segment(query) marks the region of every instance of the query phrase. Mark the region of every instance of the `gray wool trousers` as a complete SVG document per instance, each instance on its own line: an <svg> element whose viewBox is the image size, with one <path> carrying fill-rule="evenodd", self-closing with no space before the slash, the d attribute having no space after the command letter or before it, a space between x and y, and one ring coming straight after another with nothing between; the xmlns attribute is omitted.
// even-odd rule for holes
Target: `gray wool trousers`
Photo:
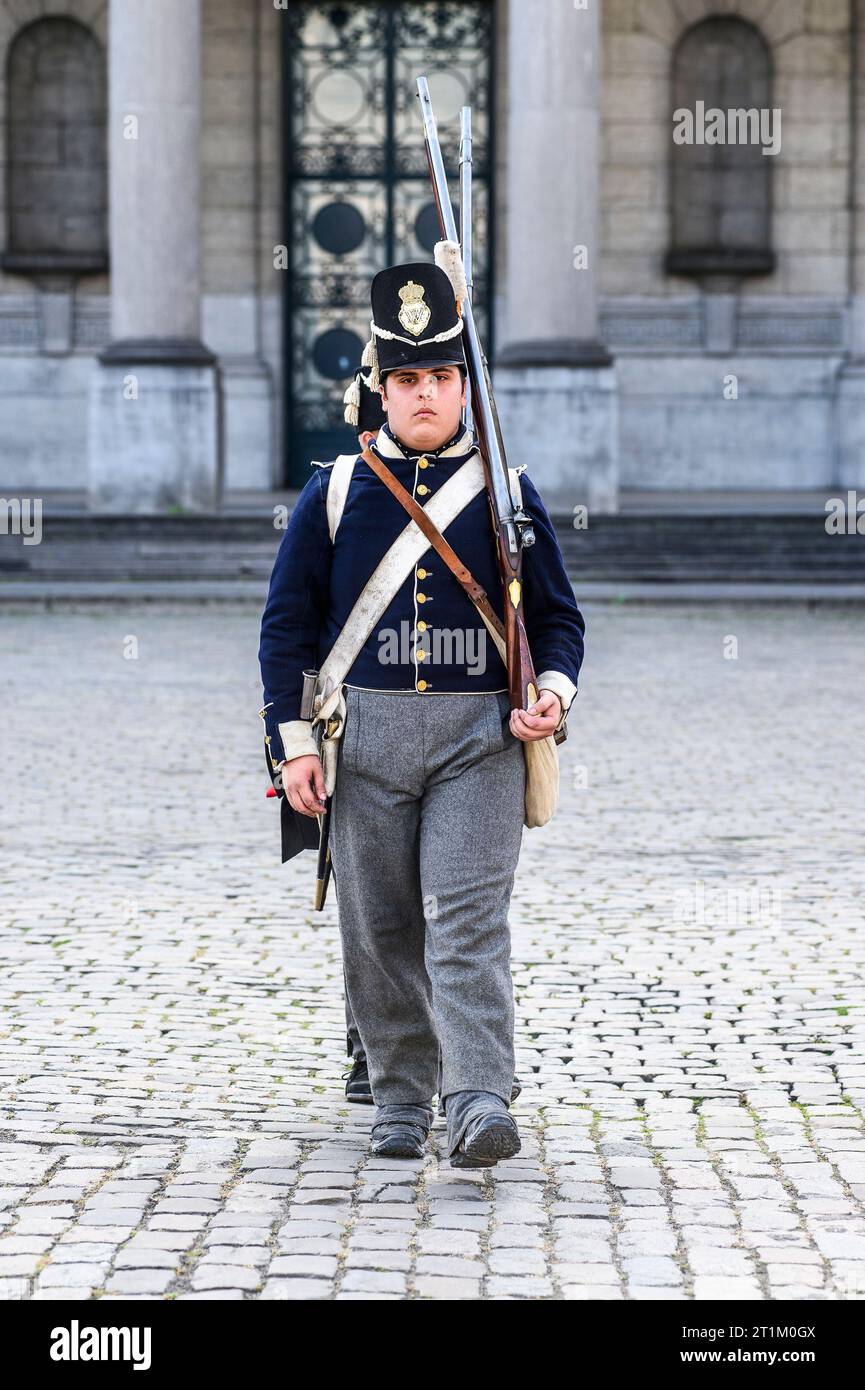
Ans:
<svg viewBox="0 0 865 1390"><path fill-rule="evenodd" d="M378 1107L400 1104L428 1106L438 1087L439 1053L441 1048L441 1097L460 1091L486 1091L509 1103L514 1074L514 1009L508 910L521 843L524 811L525 763L522 745L508 727L510 704L507 692L484 694L431 694L375 691L348 687L332 812L330 837L349 1013L367 1058L373 1099Z"/></svg>

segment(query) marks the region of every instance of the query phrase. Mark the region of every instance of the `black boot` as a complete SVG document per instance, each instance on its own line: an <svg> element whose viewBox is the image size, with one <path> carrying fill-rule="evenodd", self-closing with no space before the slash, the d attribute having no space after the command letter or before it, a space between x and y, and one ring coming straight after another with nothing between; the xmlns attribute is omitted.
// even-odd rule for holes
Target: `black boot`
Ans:
<svg viewBox="0 0 865 1390"><path fill-rule="evenodd" d="M371 1132L371 1153L378 1156L391 1157L421 1158L424 1154L426 1141L433 1119L432 1107L416 1104L390 1104L377 1106L376 1119Z"/></svg>
<svg viewBox="0 0 865 1390"><path fill-rule="evenodd" d="M508 1112L507 1102L495 1094L481 1091L463 1091L453 1093L446 1098L446 1112L448 1123L448 1150L451 1166L459 1168L477 1168L494 1166L498 1161L512 1157L520 1150L521 1144L518 1127Z"/></svg>
<svg viewBox="0 0 865 1390"><path fill-rule="evenodd" d="M354 1103L373 1104L373 1098L369 1078L368 1067L365 1053L360 1052L355 1055L351 1070L346 1080L345 1093L347 1100Z"/></svg>

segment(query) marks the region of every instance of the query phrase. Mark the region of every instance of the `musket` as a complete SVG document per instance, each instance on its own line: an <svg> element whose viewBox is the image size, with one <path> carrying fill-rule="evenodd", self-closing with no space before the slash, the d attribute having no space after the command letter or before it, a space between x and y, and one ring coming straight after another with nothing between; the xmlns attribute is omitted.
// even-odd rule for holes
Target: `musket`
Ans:
<svg viewBox="0 0 865 1390"><path fill-rule="evenodd" d="M522 571L522 550L535 542L531 519L522 508L515 508L511 493L505 453L488 370L474 318L470 296L462 303L463 337L471 393L473 427L478 440L497 543L499 566L504 594L506 656L511 707L526 709L537 699L537 680L532 661L524 622ZM442 237L461 245L465 257L465 236L469 221L463 213L463 243L458 237L427 79L419 75L417 82L429 169ZM471 175L469 137L468 160L462 157L461 182L465 201L465 184Z"/></svg>

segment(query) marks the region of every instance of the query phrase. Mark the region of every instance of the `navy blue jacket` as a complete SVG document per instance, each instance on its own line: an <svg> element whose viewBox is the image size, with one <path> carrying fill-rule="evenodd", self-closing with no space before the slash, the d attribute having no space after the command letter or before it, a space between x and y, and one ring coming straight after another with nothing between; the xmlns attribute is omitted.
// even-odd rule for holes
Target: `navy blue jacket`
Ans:
<svg viewBox="0 0 865 1390"><path fill-rule="evenodd" d="M333 645L374 568L409 521L405 510L363 460L358 456L334 543L329 536L325 502L332 465L320 465L301 491L278 550L262 618L259 656L272 756L278 763L284 756L278 724L299 719L303 669L318 669ZM432 547L421 557L368 638L347 675L345 683L362 688L435 692L482 692L507 690L506 669L473 603ZM526 628L535 670L560 672L576 687L583 657L585 622L575 600L551 520L534 485L524 472L520 478L524 508L533 518L536 540L523 554L523 598ZM421 506L457 470L473 450L472 436L464 427L439 451L409 454L384 425L387 441L373 448ZM487 593L498 616L503 620L503 594L486 490L482 489L445 530L447 540ZM419 660L413 652L426 646L427 655ZM449 642L443 629L458 636Z"/></svg>

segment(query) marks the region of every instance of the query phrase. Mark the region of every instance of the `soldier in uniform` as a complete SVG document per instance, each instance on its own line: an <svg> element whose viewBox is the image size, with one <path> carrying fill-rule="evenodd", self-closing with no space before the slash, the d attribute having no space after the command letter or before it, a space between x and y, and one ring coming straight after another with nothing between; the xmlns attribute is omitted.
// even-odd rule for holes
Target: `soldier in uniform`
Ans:
<svg viewBox="0 0 865 1390"><path fill-rule="evenodd" d="M523 560L523 606L539 694L530 709L511 711L506 669L469 597L433 548L424 553L383 610L344 680L346 711L332 802L331 849L349 1006L365 1053L375 1108L371 1149L387 1156L420 1157L431 1125L436 1088L447 1123L447 1150L453 1167L487 1167L520 1151L519 1131L509 1109L514 1078L514 1005L507 915L523 830L526 769L523 745L561 728L577 689L585 625L572 591L550 518L536 489L524 473L521 492L537 536ZM323 769L309 723L299 717L303 670L317 668L333 647L366 583L408 522L406 511L362 458L356 459L339 527L331 542L326 511L329 466L323 464L302 490L277 554L261 626L260 656L268 731L290 803L299 813L317 815L326 801ZM379 272L371 283L372 335L364 355L371 387L380 386L385 420L371 448L424 508L475 456L475 440L461 420L466 376L459 298L441 266L411 262ZM503 617L503 597L487 496L481 486L446 526L445 537Z"/></svg>
<svg viewBox="0 0 865 1390"><path fill-rule="evenodd" d="M358 443L361 451L376 439L379 430L386 420L379 391L371 390L367 375L360 368L355 375L358 399L356 405L346 405L345 421L358 429ZM373 1098L369 1078L367 1059L346 991L345 996L346 1031L346 1050L352 1064L348 1074L345 1078L345 1098L352 1103L373 1104ZM523 1088L515 1075L511 1092L511 1101L517 1100ZM439 1064L441 1077L441 1054Z"/></svg>

